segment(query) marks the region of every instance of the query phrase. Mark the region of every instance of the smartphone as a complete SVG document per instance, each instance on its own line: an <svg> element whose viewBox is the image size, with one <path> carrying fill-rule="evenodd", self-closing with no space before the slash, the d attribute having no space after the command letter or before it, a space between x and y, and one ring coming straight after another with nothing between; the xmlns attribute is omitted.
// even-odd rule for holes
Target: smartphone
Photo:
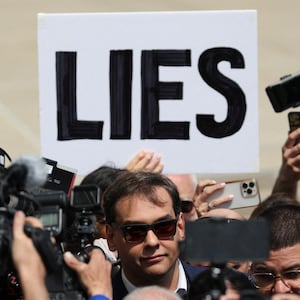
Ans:
<svg viewBox="0 0 300 300"><path fill-rule="evenodd" d="M300 127L300 111L293 111L288 113L288 117L290 132L294 131L295 130Z"/></svg>
<svg viewBox="0 0 300 300"><path fill-rule="evenodd" d="M248 179L237 180L233 181L225 182L226 184L223 189L216 192L208 198L207 202L209 202L222 196L233 194L234 196L233 200L216 207L221 208L227 208L231 209L238 208L249 207L258 205L261 201L258 184L255 178L246 178Z"/></svg>

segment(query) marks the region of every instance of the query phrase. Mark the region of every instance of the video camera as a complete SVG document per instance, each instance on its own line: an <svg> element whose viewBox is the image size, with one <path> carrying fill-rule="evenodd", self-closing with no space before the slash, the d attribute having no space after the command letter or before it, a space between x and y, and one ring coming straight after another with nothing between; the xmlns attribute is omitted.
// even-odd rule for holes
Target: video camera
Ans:
<svg viewBox="0 0 300 300"><path fill-rule="evenodd" d="M86 296L78 280L77 275L64 264L63 253L65 249L73 252L80 261L87 261L88 245L92 245L96 235L96 215L100 209L100 190L98 186L90 185L74 186L71 191L71 195L67 196L65 192L49 190L42 187L47 177L47 171L43 172L44 160L21 158L7 168L2 168L0 172L0 259L1 263L0 274L1 281L0 294L7 299L22 299L22 293L11 258L12 226L15 210L23 210L26 215L38 217L44 225L44 229L30 227L26 225L24 229L25 233L31 237L47 269L46 285L49 292L50 299L86 299ZM56 246L51 241L50 236L55 236Z"/></svg>
<svg viewBox="0 0 300 300"><path fill-rule="evenodd" d="M266 87L266 92L272 105L275 112L281 112L287 109L292 107L296 107L300 105L300 73L295 74L291 74L281 77L279 81L273 84Z"/></svg>

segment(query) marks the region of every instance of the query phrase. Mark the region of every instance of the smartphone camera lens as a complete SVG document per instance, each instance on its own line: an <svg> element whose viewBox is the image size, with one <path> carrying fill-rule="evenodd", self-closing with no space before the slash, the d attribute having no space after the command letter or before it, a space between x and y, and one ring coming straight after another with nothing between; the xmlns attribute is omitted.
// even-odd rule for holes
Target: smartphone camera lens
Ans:
<svg viewBox="0 0 300 300"><path fill-rule="evenodd" d="M243 189L247 190L246 189L248 188L248 184L247 183L243 183L242 185Z"/></svg>
<svg viewBox="0 0 300 300"><path fill-rule="evenodd" d="M252 193L252 189L250 188L248 188L246 192L247 192L248 195L251 195Z"/></svg>
<svg viewBox="0 0 300 300"><path fill-rule="evenodd" d="M255 183L254 182L250 182L249 185L252 189L255 185Z"/></svg>

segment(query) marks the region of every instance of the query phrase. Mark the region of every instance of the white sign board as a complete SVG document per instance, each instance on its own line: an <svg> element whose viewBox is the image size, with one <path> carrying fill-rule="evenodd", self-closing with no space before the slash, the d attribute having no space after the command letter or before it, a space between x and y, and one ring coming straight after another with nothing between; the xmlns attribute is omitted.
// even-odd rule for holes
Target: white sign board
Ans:
<svg viewBox="0 0 300 300"><path fill-rule="evenodd" d="M151 150L161 156L165 173L234 173L255 172L259 171L259 158L257 68L257 15L255 10L240 11L211 11L120 13L44 14L38 14L38 35L41 155L78 170L79 174L83 175L108 162L114 162L116 166L122 167L140 150Z"/></svg>

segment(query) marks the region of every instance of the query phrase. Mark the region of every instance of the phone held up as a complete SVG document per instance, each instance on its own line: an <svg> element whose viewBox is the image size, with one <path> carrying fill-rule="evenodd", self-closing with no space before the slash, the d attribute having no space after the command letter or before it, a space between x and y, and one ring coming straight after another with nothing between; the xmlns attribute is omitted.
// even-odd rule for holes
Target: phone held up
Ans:
<svg viewBox="0 0 300 300"><path fill-rule="evenodd" d="M249 207L258 205L261 201L259 190L258 183L255 178L249 178L245 179L237 180L233 181L225 182L226 183L225 187L221 190L216 192L209 197L207 201L209 202L220 197L231 194L235 196L232 201L223 204L217 207L220 208L227 208L231 209L238 208Z"/></svg>
<svg viewBox="0 0 300 300"><path fill-rule="evenodd" d="M290 132L291 132L295 130L300 127L300 111L292 111L288 113L288 119Z"/></svg>

